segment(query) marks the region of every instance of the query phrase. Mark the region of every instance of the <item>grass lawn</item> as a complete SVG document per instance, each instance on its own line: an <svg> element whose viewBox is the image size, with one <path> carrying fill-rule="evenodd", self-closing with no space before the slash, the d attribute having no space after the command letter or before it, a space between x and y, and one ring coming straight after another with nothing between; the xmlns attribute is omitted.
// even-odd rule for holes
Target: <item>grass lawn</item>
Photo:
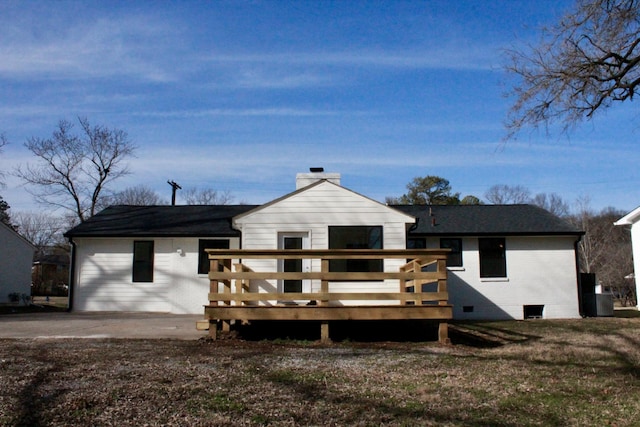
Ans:
<svg viewBox="0 0 640 427"><path fill-rule="evenodd" d="M310 341L267 340L247 341L239 339L217 341L129 340L0 340L0 425L105 425L248 426L341 425L527 426L640 426L640 317L631 311L614 318L458 323L449 326L453 346L442 346L432 342L365 342L345 341L326 346Z"/></svg>

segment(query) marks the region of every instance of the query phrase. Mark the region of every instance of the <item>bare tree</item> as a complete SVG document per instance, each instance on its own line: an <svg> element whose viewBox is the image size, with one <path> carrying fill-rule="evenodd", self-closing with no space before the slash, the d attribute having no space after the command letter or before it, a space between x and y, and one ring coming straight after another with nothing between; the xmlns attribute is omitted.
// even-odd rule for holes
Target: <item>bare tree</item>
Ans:
<svg viewBox="0 0 640 427"><path fill-rule="evenodd" d="M36 256L41 256L53 248L58 248L67 249L67 244L62 234L65 230L67 223L64 218L56 217L46 213L17 212L11 217L19 233L34 245L36 249Z"/></svg>
<svg viewBox="0 0 640 427"><path fill-rule="evenodd" d="M144 185L138 185L136 186L127 188L123 191L119 192L108 198L108 203L112 205L136 205L141 206L160 205L167 204L158 193L149 187Z"/></svg>
<svg viewBox="0 0 640 427"><path fill-rule="evenodd" d="M0 222L1 222L15 229L15 228L11 223L11 219L9 213L10 207L8 203L4 200L2 196L0 196Z"/></svg>
<svg viewBox="0 0 640 427"><path fill-rule="evenodd" d="M228 191L222 192L208 188L188 188L183 192L182 196L187 205L225 205L229 204L233 201L233 197Z"/></svg>
<svg viewBox="0 0 640 427"><path fill-rule="evenodd" d="M540 207L546 210L559 217L565 217L569 215L570 211L568 203L563 200L562 197L555 193L537 193L534 197L530 199L529 203Z"/></svg>
<svg viewBox="0 0 640 427"><path fill-rule="evenodd" d="M3 148L8 144L8 140L5 134L4 133L0 133L0 154L4 153L3 152ZM0 171L0 188L3 188L5 185L5 180L4 182L5 177L5 173L4 171Z"/></svg>
<svg viewBox="0 0 640 427"><path fill-rule="evenodd" d="M495 204L531 204L542 208L557 216L562 217L568 216L570 212L569 205L557 193L539 193L532 197L529 189L521 185L511 186L502 184L493 186L485 193L485 197L488 202Z"/></svg>
<svg viewBox="0 0 640 427"><path fill-rule="evenodd" d="M97 125L92 127L86 118L79 118L80 132L76 134L72 123L61 119L51 138L44 139L32 137L24 144L37 158L36 162L17 169L15 174L31 186L31 192L40 203L63 208L72 212L81 222L94 215L105 189L110 182L128 173L128 169L123 163L128 157L133 155L135 148L125 131Z"/></svg>
<svg viewBox="0 0 640 427"><path fill-rule="evenodd" d="M607 208L598 213L593 212L589 207L589 198L583 198L578 201L577 213L568 219L586 233L579 243L578 248L580 271L587 273L595 273L599 284L610 290L626 305L635 305L634 286L624 277L633 271L633 263L631 253L631 245L630 232L612 224L625 213L612 208Z"/></svg>
<svg viewBox="0 0 640 427"><path fill-rule="evenodd" d="M629 101L633 99L636 88L640 82L640 54L638 46L640 42L640 6L637 0L578 0L575 9L564 16L558 24L542 30L541 41L535 46L507 51L508 63L506 67L507 72L517 77L519 81L513 89L515 100L507 119L508 138L512 138L525 127L539 128L542 124L546 128L553 123L560 123L566 132L582 121L591 119L597 111L609 108L615 101Z"/></svg>
<svg viewBox="0 0 640 427"><path fill-rule="evenodd" d="M527 203L531 200L530 192L527 188L520 185L512 186L501 184L491 186L484 196L489 203L496 204L520 204Z"/></svg>

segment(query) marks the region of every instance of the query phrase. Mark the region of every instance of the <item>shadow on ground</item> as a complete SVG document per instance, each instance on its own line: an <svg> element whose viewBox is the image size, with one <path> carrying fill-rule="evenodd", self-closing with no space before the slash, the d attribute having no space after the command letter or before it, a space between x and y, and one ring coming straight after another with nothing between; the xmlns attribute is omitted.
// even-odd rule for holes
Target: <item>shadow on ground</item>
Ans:
<svg viewBox="0 0 640 427"><path fill-rule="evenodd" d="M640 317L640 311L634 308L625 308L623 309L618 309L614 310L614 317L619 318L636 318Z"/></svg>
<svg viewBox="0 0 640 427"><path fill-rule="evenodd" d="M335 342L342 342L346 341L353 342L414 342L437 341L438 337L438 323L422 321L331 321L329 327L331 340ZM239 327L235 330L233 336L249 341L272 340L291 340L316 341L320 339L320 322L308 321L303 322L281 321L255 321L250 324Z"/></svg>
<svg viewBox="0 0 640 427"><path fill-rule="evenodd" d="M462 345L477 348L494 348L503 346L509 344L520 344L541 338L539 336L517 332L508 328L501 328L497 326L499 324L490 324L479 322L467 322L463 323L455 323L449 324L449 336L453 345Z"/></svg>

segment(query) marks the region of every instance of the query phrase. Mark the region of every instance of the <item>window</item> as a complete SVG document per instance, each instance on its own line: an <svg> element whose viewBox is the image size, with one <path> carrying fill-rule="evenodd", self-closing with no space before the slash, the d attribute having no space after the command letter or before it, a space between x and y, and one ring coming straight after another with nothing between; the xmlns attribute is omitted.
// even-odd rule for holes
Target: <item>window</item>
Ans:
<svg viewBox="0 0 640 427"><path fill-rule="evenodd" d="M383 244L382 239L383 231L383 226L329 226L329 249L383 249ZM335 272L383 272L383 260L349 259L347 260L330 260L330 271Z"/></svg>
<svg viewBox="0 0 640 427"><path fill-rule="evenodd" d="M491 277L506 277L505 238L479 238L479 245L480 267L480 277L486 278Z"/></svg>
<svg viewBox="0 0 640 427"><path fill-rule="evenodd" d="M132 278L132 282L153 282L154 245L154 241L134 241L133 267Z"/></svg>
<svg viewBox="0 0 640 427"><path fill-rule="evenodd" d="M199 253L198 274L208 274L209 272L210 263L208 257L208 255L205 249L229 249L229 239L224 239L222 240L199 240Z"/></svg>
<svg viewBox="0 0 640 427"><path fill-rule="evenodd" d="M407 241L407 249L426 249L426 239L424 238L408 238Z"/></svg>
<svg viewBox="0 0 640 427"><path fill-rule="evenodd" d="M440 248L446 249L450 249L452 251L448 254L446 266L448 267L463 267L462 254L462 240L459 238L440 238Z"/></svg>

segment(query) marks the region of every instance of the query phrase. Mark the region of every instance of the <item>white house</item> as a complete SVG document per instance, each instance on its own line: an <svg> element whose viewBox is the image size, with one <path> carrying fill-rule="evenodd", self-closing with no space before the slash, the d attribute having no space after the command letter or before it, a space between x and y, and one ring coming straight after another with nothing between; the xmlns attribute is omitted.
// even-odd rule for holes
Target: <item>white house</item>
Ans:
<svg viewBox="0 0 640 427"><path fill-rule="evenodd" d="M296 191L263 205L189 206L111 206L65 234L73 244L71 302L73 310L94 311L126 310L200 314L208 303L209 281L206 249L386 249L449 248L449 301L453 304L454 318L489 319L521 319L527 317L574 318L579 316L577 274L575 245L583 233L564 221L539 208L527 205L499 206L387 206L341 186L339 174L320 173L298 174ZM353 293L397 290L397 281L331 283L332 291ZM250 284L254 287L264 287L266 292L314 292L312 281L282 281ZM283 265L273 265L275 260L246 260L254 270L273 269L280 271L317 271L319 265L280 261ZM369 271L395 271L405 261L389 259L382 265L373 261L356 260L359 268Z"/></svg>
<svg viewBox="0 0 640 427"><path fill-rule="evenodd" d="M10 296L31 296L31 272L34 253L35 249L33 245L4 223L0 223L0 303L12 302Z"/></svg>
<svg viewBox="0 0 640 427"><path fill-rule="evenodd" d="M632 243L632 251L634 266L634 275L636 294L637 308L640 309L640 299L639 294L640 287L638 275L640 272L640 207L638 207L614 223L617 226L624 226L630 228Z"/></svg>

